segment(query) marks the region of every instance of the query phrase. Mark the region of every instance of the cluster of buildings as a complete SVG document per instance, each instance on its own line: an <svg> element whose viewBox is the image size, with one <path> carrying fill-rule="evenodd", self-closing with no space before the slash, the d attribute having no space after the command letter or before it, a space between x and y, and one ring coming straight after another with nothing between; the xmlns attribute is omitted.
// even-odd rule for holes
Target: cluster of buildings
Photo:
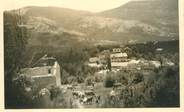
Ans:
<svg viewBox="0 0 184 112"><path fill-rule="evenodd" d="M142 58L143 59L137 59L129 58L128 54L126 53L126 49L131 49L129 48L123 48L125 49L119 48L115 48L110 51L111 50L105 50L98 54L94 57L89 58L88 66L98 68L100 70L105 70L109 69L108 67L108 63L110 63L110 64L112 71L118 71L122 69L132 71L136 70L151 71L155 69L155 68L159 68L161 66L161 62L160 61L146 60ZM170 64L171 66L175 64L171 62L170 62L169 64ZM160 50L159 48L158 50ZM109 62L108 61L109 59Z"/></svg>
<svg viewBox="0 0 184 112"><path fill-rule="evenodd" d="M109 50L105 50L98 54L96 55L98 56L89 58L89 63L87 64L91 67L95 67L101 69L107 69L108 60L110 60L111 66L112 67L119 67L118 63L119 64L124 64L121 62L127 62L128 57L127 53L123 53L121 52L121 48L114 48L112 51L112 52Z"/></svg>
<svg viewBox="0 0 184 112"><path fill-rule="evenodd" d="M111 67L114 68L119 68L123 66L126 66L126 62L128 62L129 61L127 53L123 52L122 52L121 48L116 48L112 49L112 51L108 50L105 50L103 51L96 55L98 56L89 58L89 61L88 66L98 68L101 70L102 69L108 69L107 67L108 65L106 64L110 63L107 61L110 61Z"/></svg>
<svg viewBox="0 0 184 112"><path fill-rule="evenodd" d="M126 52L127 49L131 50L129 49L131 48L123 48L125 49L119 48L114 48L111 50L105 50L99 53L94 57L89 58L87 65L98 70L99 74L100 72L105 73L102 71L108 71L109 69L109 65L107 64L110 64L111 70L115 72L119 71L120 70L137 71L141 70L146 72L147 70L148 72L160 67L161 66L172 66L176 65L172 62L167 60L163 63L164 62L150 60L140 59L130 58ZM24 75L31 77L31 79L33 79L38 86L38 87L43 88L52 86L53 85L62 87L61 86L61 72L60 70L61 68L56 59L52 57L47 57L49 56L45 55L36 62L32 67L26 68L21 69L21 74ZM157 51L161 51L164 49L158 48L160 49L156 49Z"/></svg>

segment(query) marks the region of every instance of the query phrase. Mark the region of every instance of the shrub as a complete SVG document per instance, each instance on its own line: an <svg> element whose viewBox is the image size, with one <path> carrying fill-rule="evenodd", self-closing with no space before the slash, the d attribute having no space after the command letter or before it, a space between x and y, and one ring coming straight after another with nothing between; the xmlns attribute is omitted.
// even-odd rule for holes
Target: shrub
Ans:
<svg viewBox="0 0 184 112"><path fill-rule="evenodd" d="M11 88L10 88L12 93L11 94L12 99L13 97L13 101L11 101L11 105L8 105L12 108L31 108L35 107L35 104L33 98L36 94L38 91L37 86L34 85L34 81L29 77L22 75L20 75L12 81L12 85Z"/></svg>
<svg viewBox="0 0 184 112"><path fill-rule="evenodd" d="M95 84L94 83L94 77L90 76L88 76L85 81L85 83L87 86Z"/></svg>
<svg viewBox="0 0 184 112"><path fill-rule="evenodd" d="M103 76L100 74L95 74L95 82L102 82L103 80Z"/></svg>
<svg viewBox="0 0 184 112"><path fill-rule="evenodd" d="M69 76L67 79L67 81L69 84L76 83L77 82L77 78L74 76Z"/></svg>
<svg viewBox="0 0 184 112"><path fill-rule="evenodd" d="M59 87L55 86L51 86L50 91L50 99L52 100L56 99L59 94L61 94L61 89Z"/></svg>
<svg viewBox="0 0 184 112"><path fill-rule="evenodd" d="M115 83L115 79L111 74L107 74L107 75L104 82L104 86L107 87L113 87L114 83Z"/></svg>
<svg viewBox="0 0 184 112"><path fill-rule="evenodd" d="M136 84L143 81L144 80L144 76L143 75L139 73L137 73L133 74L133 76L132 83L135 84Z"/></svg>

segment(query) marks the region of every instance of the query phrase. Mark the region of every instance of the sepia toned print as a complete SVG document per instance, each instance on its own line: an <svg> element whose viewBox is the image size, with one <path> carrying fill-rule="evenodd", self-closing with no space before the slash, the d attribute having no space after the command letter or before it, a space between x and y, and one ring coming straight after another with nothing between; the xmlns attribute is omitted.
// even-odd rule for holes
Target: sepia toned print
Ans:
<svg viewBox="0 0 184 112"><path fill-rule="evenodd" d="M96 12L70 8L54 6L32 6L28 5L18 8L4 11L4 63L5 97L5 109L11 109L58 108L139 108L143 108L151 107L155 108L166 107L180 107L179 64L179 31L178 0L129 0L114 8Z"/></svg>

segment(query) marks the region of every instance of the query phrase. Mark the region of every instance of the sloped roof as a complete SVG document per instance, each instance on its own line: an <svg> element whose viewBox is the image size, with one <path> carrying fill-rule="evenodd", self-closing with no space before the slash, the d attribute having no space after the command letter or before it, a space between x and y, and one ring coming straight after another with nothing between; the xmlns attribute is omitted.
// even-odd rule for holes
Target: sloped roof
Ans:
<svg viewBox="0 0 184 112"><path fill-rule="evenodd" d="M89 62L95 62L99 61L99 58L97 57L91 57L93 58L89 58Z"/></svg>

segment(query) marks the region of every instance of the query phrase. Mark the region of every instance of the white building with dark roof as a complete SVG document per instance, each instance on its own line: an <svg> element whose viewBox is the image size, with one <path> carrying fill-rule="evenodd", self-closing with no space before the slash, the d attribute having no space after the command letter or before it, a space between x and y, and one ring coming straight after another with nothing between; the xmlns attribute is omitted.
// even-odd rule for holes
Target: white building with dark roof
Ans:
<svg viewBox="0 0 184 112"><path fill-rule="evenodd" d="M127 57L128 57L127 53L112 53L111 55L110 53L111 62L126 62L127 61Z"/></svg>

